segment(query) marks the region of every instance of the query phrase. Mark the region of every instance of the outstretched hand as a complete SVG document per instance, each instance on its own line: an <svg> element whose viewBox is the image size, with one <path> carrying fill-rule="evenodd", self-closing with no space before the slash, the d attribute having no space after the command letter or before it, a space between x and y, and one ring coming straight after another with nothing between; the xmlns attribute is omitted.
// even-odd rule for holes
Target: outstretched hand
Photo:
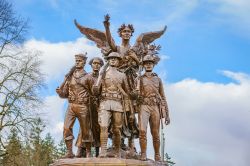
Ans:
<svg viewBox="0 0 250 166"><path fill-rule="evenodd" d="M105 21L109 21L110 19L110 18L109 14L107 14L103 17L105 17Z"/></svg>
<svg viewBox="0 0 250 166"><path fill-rule="evenodd" d="M110 24L109 19L110 21L110 17L109 14L106 14L104 17L104 22L103 22L105 26L109 26Z"/></svg>

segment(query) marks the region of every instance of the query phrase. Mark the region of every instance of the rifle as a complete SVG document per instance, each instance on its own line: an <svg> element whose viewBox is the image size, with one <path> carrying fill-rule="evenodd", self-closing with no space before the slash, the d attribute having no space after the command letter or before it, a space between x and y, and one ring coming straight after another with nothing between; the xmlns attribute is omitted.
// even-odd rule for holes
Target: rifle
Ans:
<svg viewBox="0 0 250 166"><path fill-rule="evenodd" d="M140 102L141 90L141 86L142 82L141 84L141 79L143 68L142 63L143 65L143 54L140 54L140 59L139 66L138 75L136 79L137 80L136 85L136 89L135 87L137 98L137 107L138 111L137 109L138 113L140 110L141 102L140 104L141 100Z"/></svg>
<svg viewBox="0 0 250 166"><path fill-rule="evenodd" d="M101 82L102 78L103 80L106 74L106 71L109 65L107 62L103 67L99 75L95 84L93 85L96 87L100 87Z"/></svg>
<svg viewBox="0 0 250 166"><path fill-rule="evenodd" d="M63 91L63 94L64 94L64 87L67 85L69 80L73 74L76 68L77 67L73 66L68 73L68 74L65 75L65 77L64 82L60 85L61 86L56 89L59 89L62 93ZM61 98L63 95L63 98L67 98L68 94L68 91L66 95L64 95L60 94L59 95Z"/></svg>
<svg viewBox="0 0 250 166"><path fill-rule="evenodd" d="M117 88L119 89L122 94L123 98L122 98L124 102L123 103L123 108L125 119L125 125L128 126L127 117L125 108L126 108L125 100L126 101L128 99L130 101L128 98L128 96L125 91L124 91L119 83L116 83ZM130 103L129 104L130 106Z"/></svg>

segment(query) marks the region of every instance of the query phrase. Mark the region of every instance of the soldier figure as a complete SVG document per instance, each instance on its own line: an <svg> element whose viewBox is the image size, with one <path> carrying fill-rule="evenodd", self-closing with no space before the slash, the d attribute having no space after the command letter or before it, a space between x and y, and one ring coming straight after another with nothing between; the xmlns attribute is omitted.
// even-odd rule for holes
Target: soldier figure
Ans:
<svg viewBox="0 0 250 166"><path fill-rule="evenodd" d="M89 101L89 94L88 90L85 86L84 80L87 73L83 69L87 59L86 54L79 54L75 56L75 65L68 74L67 74L63 83L60 87L55 90L61 98L68 98L69 103L65 118L64 125L64 129L63 134L67 149L67 154L63 158L73 158L74 156L72 149L72 145L74 137L73 134L73 126L76 119L77 118L80 124L82 141L86 144L86 156L90 156L91 141L93 141L92 134L90 130L90 120L89 105L88 107Z"/></svg>
<svg viewBox="0 0 250 166"><path fill-rule="evenodd" d="M143 66L145 69L145 73L140 77L138 83L140 84L139 89L140 108L139 113L139 139L141 150L141 160L146 160L147 158L146 154L147 144L147 127L149 122L150 127L153 140L153 144L155 155L155 161L160 161L161 159L159 151L160 147L160 143L159 130L161 118L165 118L165 123L167 126L170 122L167 103L164 93L163 85L161 79L154 73L152 73L153 68L156 63L156 59L151 55L146 55L143 59Z"/></svg>
<svg viewBox="0 0 250 166"><path fill-rule="evenodd" d="M100 139L100 126L98 122L98 116L99 98L98 96L94 96L94 95L92 92L92 88L95 84L99 75L100 68L104 65L104 63L102 59L98 57L93 57L89 62L89 66L90 64L92 68L92 72L87 75L86 78L86 86L89 90L90 94L90 101L89 106L91 114L91 127L94 141L92 145L93 147L94 145L96 154L95 152L96 157L100 156L99 155ZM78 150L76 156L79 157L86 157L86 146L83 144L81 136L81 131L80 129L77 140L76 145L78 148Z"/></svg>
<svg viewBox="0 0 250 166"><path fill-rule="evenodd" d="M121 130L123 117L123 113L129 109L123 101L129 98L126 93L128 89L128 86L125 74L117 70L117 66L119 65L119 60L121 60L121 56L115 52L111 52L107 58L109 66L103 75L100 74L99 78L101 78L100 84L95 85L93 89L96 94L101 93L101 98L98 115L98 120L100 125L101 131L100 135L101 145L101 152L100 157L106 157L107 155L108 128L111 120L112 124L113 139L114 151L114 157L120 157Z"/></svg>

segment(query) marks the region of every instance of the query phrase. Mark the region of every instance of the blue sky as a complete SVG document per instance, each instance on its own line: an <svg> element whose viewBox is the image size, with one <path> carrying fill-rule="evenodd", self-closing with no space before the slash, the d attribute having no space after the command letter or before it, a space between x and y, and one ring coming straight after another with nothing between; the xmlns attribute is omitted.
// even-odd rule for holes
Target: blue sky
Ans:
<svg viewBox="0 0 250 166"><path fill-rule="evenodd" d="M169 1L161 0L156 2L145 0L136 2L130 1L113 1L109 0L99 1L86 1L74 0L70 1L48 0L43 1L35 0L26 0L22 1L14 1L15 7L22 16L30 18L31 22L31 29L30 38L40 39L52 42L71 41L81 36L79 32L73 24L74 17L82 24L91 27L103 30L104 28L102 24L104 14L109 13L111 16L111 23L113 30L113 35L118 43L120 41L116 31L121 23L132 23L135 27L135 32L133 40L141 33L146 31L157 30L166 25L168 26L168 31L157 43L162 45L162 49L161 53L170 57L170 61L166 61L166 69L168 72L168 81L172 82L180 80L185 77L195 77L204 81L211 81L228 82L229 80L222 77L218 74L218 70L229 70L250 73L248 65L249 60L250 32L249 27L250 22L240 17L246 17L236 13L235 9L229 9L223 13L221 8L225 8L233 4L226 4L228 1L198 1L192 0L188 2L180 0L174 1ZM242 7L248 8L242 3Z"/></svg>
<svg viewBox="0 0 250 166"><path fill-rule="evenodd" d="M80 24L97 29L104 30L102 22L103 16L108 12L111 16L111 26L112 34L117 44L120 44L120 38L116 32L118 27L123 23L132 23L136 29L132 39L132 44L140 33L149 31L160 30L164 25L168 26L167 32L154 43L162 45L160 54L163 58L155 70L164 80L172 117L172 124L166 128L166 134L169 139L167 143L168 151L180 165L204 165L208 164L221 165L236 165L224 159L234 156L241 166L249 163L246 158L250 157L245 148L249 147L250 131L249 125L250 117L249 95L250 91L250 70L249 66L250 60L250 2L246 0L188 0L161 0L155 1L149 0L133 1L129 0L125 1L103 0L96 1L70 0L11 0L17 13L30 20L31 29L25 47L37 49L43 52L44 70L48 75L48 88L43 93L49 108L63 110L64 101L57 98L54 90L62 80L64 75L73 64L73 54L79 51L88 51L90 57L100 55L100 51L77 30L73 23L73 19L77 19ZM59 116L54 126L60 127L63 121L64 111L54 112L53 116ZM233 144L236 152L229 153L230 149L227 145ZM219 138L213 141L207 138L212 135ZM216 149L218 143L222 145L221 149ZM211 135L203 131L210 130ZM186 130L187 123L191 127ZM239 126L243 130L239 130L235 126ZM186 131L194 129L194 133ZM222 157L222 161L217 158ZM53 130L49 132L57 132Z"/></svg>

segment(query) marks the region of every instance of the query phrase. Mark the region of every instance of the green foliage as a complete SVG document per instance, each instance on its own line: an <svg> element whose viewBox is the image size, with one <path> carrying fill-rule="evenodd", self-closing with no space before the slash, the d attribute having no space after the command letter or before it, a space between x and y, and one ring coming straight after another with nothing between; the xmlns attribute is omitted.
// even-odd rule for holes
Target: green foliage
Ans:
<svg viewBox="0 0 250 166"><path fill-rule="evenodd" d="M171 157L167 154L169 153L165 153L164 160L165 161L168 163L168 166L172 166L176 164L175 162L171 160Z"/></svg>
<svg viewBox="0 0 250 166"><path fill-rule="evenodd" d="M57 159L62 157L66 152L66 147L63 140L56 146L54 142L54 140L50 134L48 132L44 138L42 137L45 126L43 122L39 117L34 124L36 124L34 126L28 129L27 129L29 133L27 137L24 137L25 140L21 140L19 136L18 132L15 128L11 130L11 134L8 139L8 143L6 146L6 155L3 156L5 157L0 158L0 165L9 166L47 166L52 163Z"/></svg>
<svg viewBox="0 0 250 166"><path fill-rule="evenodd" d="M56 158L60 158L65 155L67 150L64 140L62 139L58 145L57 147L57 151L56 154L57 154Z"/></svg>
<svg viewBox="0 0 250 166"><path fill-rule="evenodd" d="M20 139L17 134L17 131L14 129L11 130L11 135L9 137L9 142L7 146L6 147L6 154L3 158L1 163L5 163L3 165L7 166L16 165L22 162L22 145Z"/></svg>

